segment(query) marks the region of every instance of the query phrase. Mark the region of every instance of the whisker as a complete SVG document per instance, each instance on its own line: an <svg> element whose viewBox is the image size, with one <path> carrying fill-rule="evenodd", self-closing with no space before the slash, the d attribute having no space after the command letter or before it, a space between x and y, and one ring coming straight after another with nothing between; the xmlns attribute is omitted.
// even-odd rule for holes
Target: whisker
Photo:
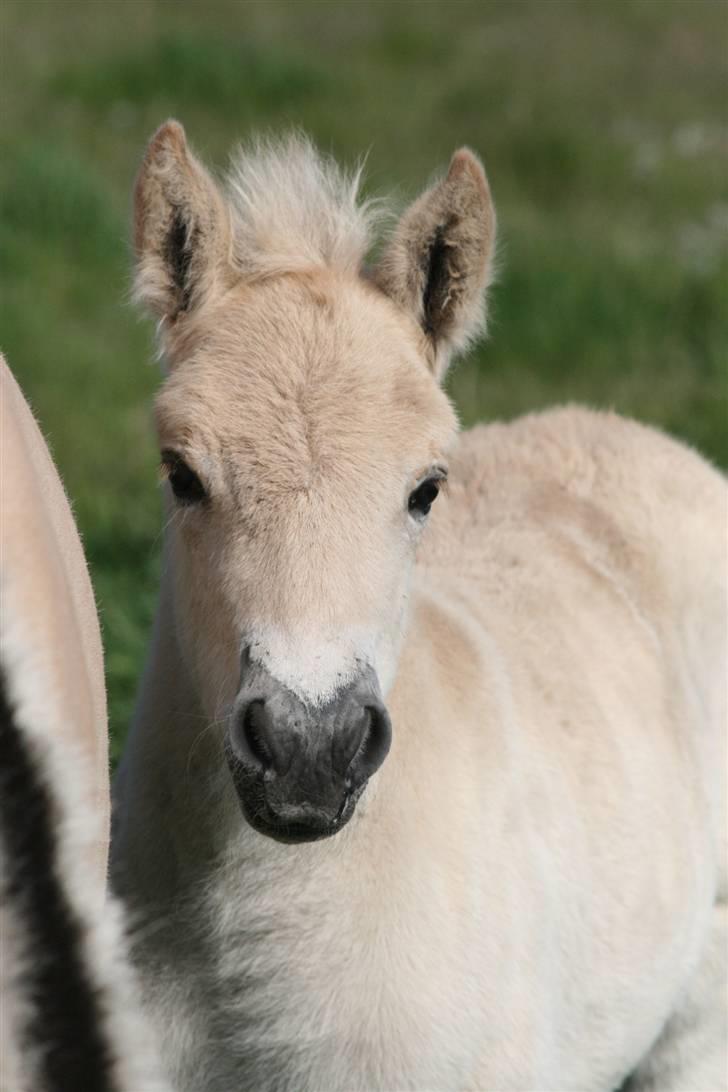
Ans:
<svg viewBox="0 0 728 1092"><path fill-rule="evenodd" d="M191 766L195 752L205 737L213 730L222 727L226 724L227 718L223 718L209 722L196 736L190 747L188 754L185 771L185 775L189 776Z"/></svg>

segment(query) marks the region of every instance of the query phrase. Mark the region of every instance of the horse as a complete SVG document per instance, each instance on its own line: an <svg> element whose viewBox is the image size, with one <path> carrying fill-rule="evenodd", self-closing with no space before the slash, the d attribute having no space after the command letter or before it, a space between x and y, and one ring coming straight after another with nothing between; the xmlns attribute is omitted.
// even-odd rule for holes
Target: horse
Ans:
<svg viewBox="0 0 728 1092"><path fill-rule="evenodd" d="M132 729L115 787L111 872L136 926L133 955L170 1078L183 1092L331 1092L335 1090L577 1090L725 1088L725 829L726 481L702 456L656 430L609 413L568 406L458 433L455 413L441 386L449 361L483 331L495 253L496 215L482 163L467 147L456 151L446 172L388 227L386 208L358 197L359 172L348 173L298 133L243 146L224 180L215 179L190 148L182 125L171 119L151 138L134 186L135 294L157 320L164 379L154 405L166 515L158 611Z"/></svg>
<svg viewBox="0 0 728 1092"><path fill-rule="evenodd" d="M0 1090L12 1092L166 1092L139 1010L137 996L125 953L120 909L106 899L110 799L106 705L100 628L86 562L70 505L42 434L4 359L0 359Z"/></svg>

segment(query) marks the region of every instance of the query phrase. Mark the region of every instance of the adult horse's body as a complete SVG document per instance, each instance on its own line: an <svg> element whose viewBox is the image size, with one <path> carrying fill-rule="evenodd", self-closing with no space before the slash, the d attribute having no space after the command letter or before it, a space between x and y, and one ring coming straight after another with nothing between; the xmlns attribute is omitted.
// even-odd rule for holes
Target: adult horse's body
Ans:
<svg viewBox="0 0 728 1092"><path fill-rule="evenodd" d="M20 390L0 354L0 1092L150 1092L164 1092L147 1054L146 1035L137 1013L114 906L106 904L109 802L108 745L101 639L93 595L81 543L64 489L39 429Z"/></svg>
<svg viewBox="0 0 728 1092"><path fill-rule="evenodd" d="M361 275L366 226L342 177L296 142L243 159L227 201L188 150L180 127L170 122L153 139L135 196L140 294L160 315L170 374L157 404L160 444L177 512L166 533L164 575L156 627L134 730L118 786L115 874L139 921L138 965L180 1089L211 1092L357 1089L584 1090L610 1092L631 1074L632 1088L724 1088L725 815L725 480L695 454L656 432L612 416L569 408L455 436L453 415L435 380L478 323L492 256L494 219L485 177L471 153L457 153L447 176L406 213L373 275ZM449 466L450 488L423 525Z"/></svg>
<svg viewBox="0 0 728 1092"><path fill-rule="evenodd" d="M75 847L74 853L82 852L90 902L97 907L104 903L108 849L109 801L108 742L102 648L97 612L82 547L68 500L44 440L23 395L5 361L0 354L1 473L0 548L2 559L0 592L2 596L2 664L26 691L22 701L30 704L26 717L61 750L79 753L88 772L78 774L78 790L96 821L85 833L86 848ZM22 667L15 673L14 658L22 659Z"/></svg>

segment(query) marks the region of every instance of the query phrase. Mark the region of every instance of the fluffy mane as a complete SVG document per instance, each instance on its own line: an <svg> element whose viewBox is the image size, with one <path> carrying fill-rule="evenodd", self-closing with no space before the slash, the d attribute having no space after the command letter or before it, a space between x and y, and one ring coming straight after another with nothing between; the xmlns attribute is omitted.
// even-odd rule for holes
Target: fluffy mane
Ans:
<svg viewBox="0 0 728 1092"><path fill-rule="evenodd" d="M374 229L382 218L384 209L379 201L360 200L359 193L363 164L359 163L352 172L345 171L330 157L322 155L304 134L291 133L279 140L258 139L238 150L227 178L227 189L233 212L233 247L235 263L251 275L266 276L324 265L344 271L353 271L359 268L373 240Z"/></svg>

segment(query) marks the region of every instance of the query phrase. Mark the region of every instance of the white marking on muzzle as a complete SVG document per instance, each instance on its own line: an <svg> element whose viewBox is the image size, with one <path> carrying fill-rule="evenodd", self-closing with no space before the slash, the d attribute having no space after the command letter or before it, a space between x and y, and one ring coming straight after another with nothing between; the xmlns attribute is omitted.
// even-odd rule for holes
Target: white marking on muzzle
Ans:
<svg viewBox="0 0 728 1092"><path fill-rule="evenodd" d="M270 674L309 706L323 705L330 701L339 690L346 686L368 665L374 665L375 636L372 631L363 629L348 629L326 634L316 631L294 633L271 627L256 627L242 644L248 646L251 660L263 666Z"/></svg>

